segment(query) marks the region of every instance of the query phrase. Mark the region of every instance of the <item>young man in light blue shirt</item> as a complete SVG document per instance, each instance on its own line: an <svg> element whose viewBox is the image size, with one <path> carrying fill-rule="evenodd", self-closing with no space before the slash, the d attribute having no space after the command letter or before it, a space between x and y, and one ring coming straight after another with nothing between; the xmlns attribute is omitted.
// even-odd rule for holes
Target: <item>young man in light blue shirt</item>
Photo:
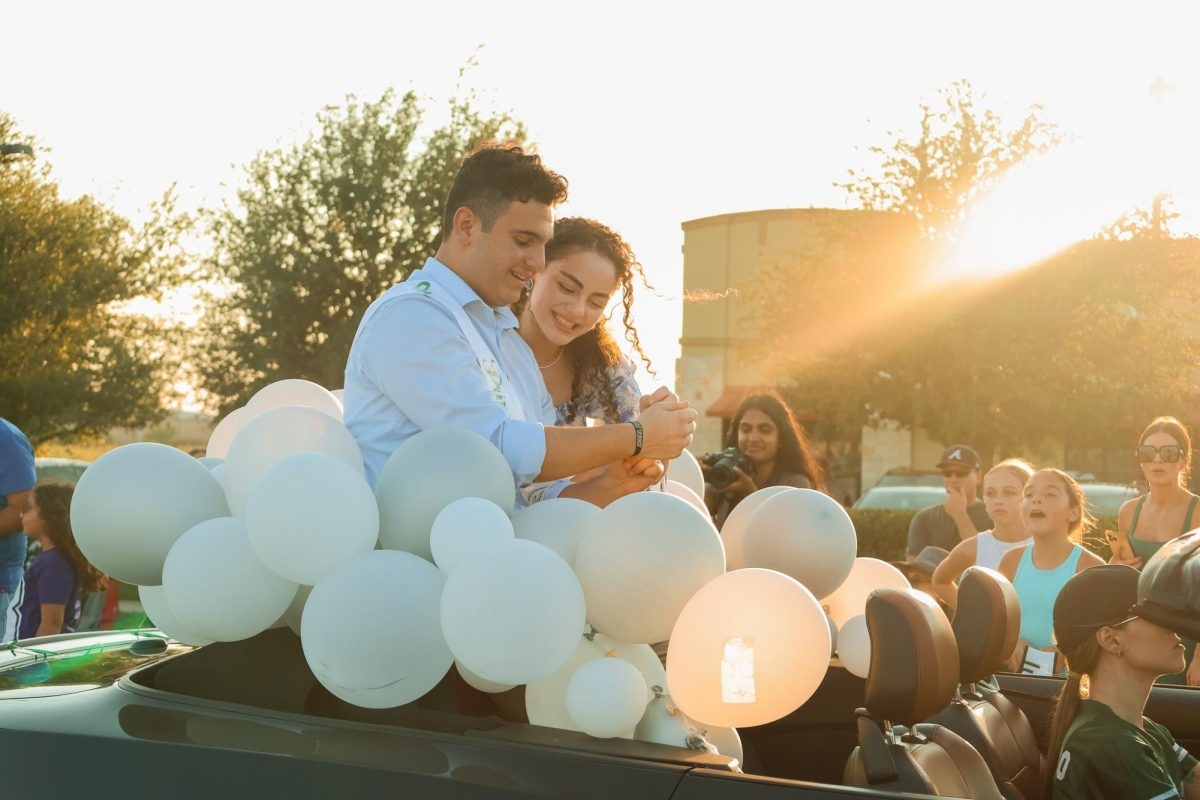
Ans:
<svg viewBox="0 0 1200 800"><path fill-rule="evenodd" d="M602 505L660 480L664 461L678 456L691 441L697 413L664 388L643 400L644 411L636 422L598 427L554 427L554 409L532 354L516 330L517 320L509 309L528 281L545 267L545 245L553 233L553 207L566 199L566 181L514 144L480 147L464 161L447 198L441 245L433 259L374 302L362 318L346 367L344 421L363 451L368 479L373 486L388 457L404 441L421 430L441 426L465 427L487 437L508 460L518 488L605 468L580 482L559 481L544 496L570 496Z"/></svg>
<svg viewBox="0 0 1200 800"><path fill-rule="evenodd" d="M15 617L9 620L10 607L23 579L27 542L27 538L22 530L21 513L36 482L34 450L25 434L8 420L0 418L0 642L6 642L16 637Z"/></svg>

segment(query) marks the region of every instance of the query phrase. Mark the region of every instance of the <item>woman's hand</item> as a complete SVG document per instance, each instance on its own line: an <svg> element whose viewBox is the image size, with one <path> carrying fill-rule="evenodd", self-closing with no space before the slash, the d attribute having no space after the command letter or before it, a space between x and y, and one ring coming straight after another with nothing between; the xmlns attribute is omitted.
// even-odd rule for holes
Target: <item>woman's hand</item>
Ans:
<svg viewBox="0 0 1200 800"><path fill-rule="evenodd" d="M1186 685L1193 687L1200 687L1200 659L1193 654L1191 663L1186 671Z"/></svg>
<svg viewBox="0 0 1200 800"><path fill-rule="evenodd" d="M736 478L728 484L724 489L718 490L722 493L733 493L744 497L758 490L759 488L751 477L739 467L733 467L733 472Z"/></svg>

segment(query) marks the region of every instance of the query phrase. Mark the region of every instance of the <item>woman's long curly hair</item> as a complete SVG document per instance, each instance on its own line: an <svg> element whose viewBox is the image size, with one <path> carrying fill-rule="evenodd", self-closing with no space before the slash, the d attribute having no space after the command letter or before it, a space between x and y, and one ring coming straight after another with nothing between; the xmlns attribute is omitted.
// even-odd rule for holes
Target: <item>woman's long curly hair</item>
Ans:
<svg viewBox="0 0 1200 800"><path fill-rule="evenodd" d="M70 524L70 509L74 486L66 484L45 484L34 487L33 496L47 536L52 544L65 556L74 573L83 593L102 591L107 588L108 578L87 560L78 547Z"/></svg>
<svg viewBox="0 0 1200 800"><path fill-rule="evenodd" d="M775 391L763 391L746 396L738 406L725 440L725 447L738 447L738 429L746 412L752 409L759 410L768 416L776 426L779 436L779 445L776 457L776 470L803 473L815 489L822 490L826 487L826 476L819 462L812 452L802 427L791 410Z"/></svg>
<svg viewBox="0 0 1200 800"><path fill-rule="evenodd" d="M595 220L579 217L566 217L556 221L553 237L545 247L546 262L550 263L576 252L593 252L610 261L615 267L622 305L626 340L650 370L651 364L641 345L632 314L635 275L647 289L653 289L646 280L643 269L628 243L612 229ZM617 421L619 412L609 376L612 370L620 365L625 357L608 328L606 316L601 316L594 328L571 341L564 350L574 371L567 417L572 422L584 413L584 399L590 395L597 395L608 421ZM512 308L519 318L528 304L529 294L527 290Z"/></svg>

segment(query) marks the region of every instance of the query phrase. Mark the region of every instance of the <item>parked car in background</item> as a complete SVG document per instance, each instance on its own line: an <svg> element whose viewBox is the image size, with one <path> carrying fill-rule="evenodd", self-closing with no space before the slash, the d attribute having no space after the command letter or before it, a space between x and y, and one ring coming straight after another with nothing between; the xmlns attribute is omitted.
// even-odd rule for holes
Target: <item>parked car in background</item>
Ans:
<svg viewBox="0 0 1200 800"><path fill-rule="evenodd" d="M64 483L75 484L83 473L92 462L78 459L38 457L35 461L35 468L38 484L51 483Z"/></svg>
<svg viewBox="0 0 1200 800"><path fill-rule="evenodd" d="M1084 491L1086 508L1094 516L1116 516L1121 505L1126 501L1139 495L1137 487L1130 484L1084 482L1080 484Z"/></svg>
<svg viewBox="0 0 1200 800"><path fill-rule="evenodd" d="M856 510L870 509L916 511L943 503L946 497L946 490L943 486L907 485L876 485L863 494L851 507Z"/></svg>

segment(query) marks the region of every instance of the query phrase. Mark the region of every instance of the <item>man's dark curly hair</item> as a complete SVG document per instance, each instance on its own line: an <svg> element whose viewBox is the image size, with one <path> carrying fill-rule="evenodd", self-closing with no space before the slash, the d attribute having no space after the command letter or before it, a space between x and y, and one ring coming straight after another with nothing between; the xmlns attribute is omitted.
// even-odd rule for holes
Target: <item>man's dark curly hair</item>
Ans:
<svg viewBox="0 0 1200 800"><path fill-rule="evenodd" d="M536 201L553 207L567 199L567 182L564 177L544 167L539 156L526 153L518 142L481 142L464 160L447 195L443 218L442 242L448 241L452 230L454 214L464 205L481 218L484 231L489 231L495 222L507 209L511 202Z"/></svg>
<svg viewBox="0 0 1200 800"><path fill-rule="evenodd" d="M580 217L569 217L556 220L553 237L546 247L547 264L576 252L594 252L614 264L622 298L623 319L627 341L649 369L651 364L643 349L632 317L633 287L635 276L650 290L642 268L628 243L612 229L594 220ZM602 316L594 328L570 342L565 351L574 369L568 417L568 421L575 421L584 412L582 400L590 393L597 394L609 421L617 420L618 411L609 374L621 363L624 355L608 328L606 317ZM528 303L529 295L526 291L512 309L519 317Z"/></svg>

